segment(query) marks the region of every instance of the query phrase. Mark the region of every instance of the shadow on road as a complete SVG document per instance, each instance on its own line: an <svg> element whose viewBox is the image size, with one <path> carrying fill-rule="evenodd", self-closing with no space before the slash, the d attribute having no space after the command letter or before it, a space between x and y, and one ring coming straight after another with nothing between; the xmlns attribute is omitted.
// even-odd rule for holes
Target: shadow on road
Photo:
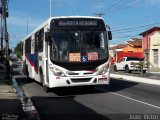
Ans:
<svg viewBox="0 0 160 120"><path fill-rule="evenodd" d="M111 92L115 92L125 89L132 87L139 84L140 83L138 83L127 81L115 79L112 79L111 77L110 81L110 85L105 86L107 85L98 86L105 90Z"/></svg>
<svg viewBox="0 0 160 120"><path fill-rule="evenodd" d="M76 95L89 94L104 93L105 91L98 90L96 89L92 86L77 86L73 87L69 87L55 88L51 89L51 93L52 92L57 95L60 96Z"/></svg>
<svg viewBox="0 0 160 120"><path fill-rule="evenodd" d="M97 113L91 109L79 103L75 100L74 101L74 96L69 96L65 97L32 97L31 99L36 108L39 113L40 117L40 119L45 120L109 120L109 118L108 118L103 115Z"/></svg>
<svg viewBox="0 0 160 120"><path fill-rule="evenodd" d="M4 120L8 120L11 119L9 120L13 119L18 120L16 119L21 120L25 118L25 114L22 110L20 105L19 107L20 103L20 100L18 99L0 99L0 119Z"/></svg>
<svg viewBox="0 0 160 120"><path fill-rule="evenodd" d="M22 77L15 77L15 78L19 85L32 84L30 83L36 82L32 79L28 78L24 76L20 76ZM37 84L38 84L38 83L37 82Z"/></svg>
<svg viewBox="0 0 160 120"><path fill-rule="evenodd" d="M94 88L91 86L83 86L67 87L53 88L47 93L53 93L59 96L78 95L87 94L89 94L103 93L108 92L114 92L121 91L121 90L129 88L139 84L139 83L132 82L126 81L121 80L111 79L109 85L99 85L94 87ZM43 88L41 83L39 83L32 79L28 78L27 79L24 75L23 77L20 77L16 78L17 83L23 86L24 85L28 84L28 86L30 86L34 87L35 85L42 90L39 90L43 93L44 93Z"/></svg>

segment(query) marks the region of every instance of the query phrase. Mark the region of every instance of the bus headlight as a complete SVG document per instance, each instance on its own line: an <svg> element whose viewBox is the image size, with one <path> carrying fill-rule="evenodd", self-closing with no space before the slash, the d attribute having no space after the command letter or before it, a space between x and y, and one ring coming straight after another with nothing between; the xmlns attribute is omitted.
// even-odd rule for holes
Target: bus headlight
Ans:
<svg viewBox="0 0 160 120"><path fill-rule="evenodd" d="M50 67L51 70L55 76L65 77L66 75L59 69L55 67Z"/></svg>
<svg viewBox="0 0 160 120"><path fill-rule="evenodd" d="M102 68L98 70L98 75L102 75L106 73L107 72L109 68L109 64L106 65L102 67Z"/></svg>

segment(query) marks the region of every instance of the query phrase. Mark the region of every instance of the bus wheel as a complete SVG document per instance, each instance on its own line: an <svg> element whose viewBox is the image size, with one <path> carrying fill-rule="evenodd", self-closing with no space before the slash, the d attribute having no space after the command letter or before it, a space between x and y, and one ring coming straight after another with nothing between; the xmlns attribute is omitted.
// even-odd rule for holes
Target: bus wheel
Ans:
<svg viewBox="0 0 160 120"><path fill-rule="evenodd" d="M46 93L49 92L50 92L50 90L47 86L43 84L43 88Z"/></svg>
<svg viewBox="0 0 160 120"><path fill-rule="evenodd" d="M49 92L49 88L45 85L44 80L44 76L42 70L40 73L40 81L42 84L43 88L45 92Z"/></svg>
<svg viewBox="0 0 160 120"><path fill-rule="evenodd" d="M26 65L26 72L25 70L26 73L25 74L28 79L29 75L28 67Z"/></svg>

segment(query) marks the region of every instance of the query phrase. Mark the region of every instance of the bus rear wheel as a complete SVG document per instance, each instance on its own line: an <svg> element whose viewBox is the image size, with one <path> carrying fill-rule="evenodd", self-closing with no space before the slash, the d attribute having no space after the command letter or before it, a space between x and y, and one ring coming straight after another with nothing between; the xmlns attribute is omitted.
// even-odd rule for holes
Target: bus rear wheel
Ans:
<svg viewBox="0 0 160 120"><path fill-rule="evenodd" d="M43 84L43 89L46 93L49 92L50 92L50 90L47 86Z"/></svg>
<svg viewBox="0 0 160 120"><path fill-rule="evenodd" d="M26 65L25 70L25 74L28 79L29 76L28 65L27 67Z"/></svg>
<svg viewBox="0 0 160 120"><path fill-rule="evenodd" d="M44 80L44 76L42 71L41 69L40 76L40 82L42 83L43 89L46 93L50 91L50 90L45 84Z"/></svg>

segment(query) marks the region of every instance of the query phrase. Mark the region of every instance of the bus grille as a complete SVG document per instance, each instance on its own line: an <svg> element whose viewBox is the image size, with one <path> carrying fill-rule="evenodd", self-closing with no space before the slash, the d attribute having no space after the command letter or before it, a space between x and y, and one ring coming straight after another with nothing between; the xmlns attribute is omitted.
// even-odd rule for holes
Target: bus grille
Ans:
<svg viewBox="0 0 160 120"><path fill-rule="evenodd" d="M92 79L90 78L81 78L77 79L71 79L72 82L88 82Z"/></svg>

